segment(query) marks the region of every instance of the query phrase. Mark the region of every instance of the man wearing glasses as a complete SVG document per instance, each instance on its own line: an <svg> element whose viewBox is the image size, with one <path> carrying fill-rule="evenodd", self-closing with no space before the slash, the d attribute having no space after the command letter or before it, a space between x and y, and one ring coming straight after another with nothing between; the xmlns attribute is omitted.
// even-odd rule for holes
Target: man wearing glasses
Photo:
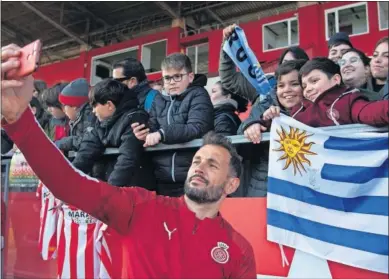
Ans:
<svg viewBox="0 0 389 279"><path fill-rule="evenodd" d="M164 86L167 96L160 94L156 96L153 107L150 112L150 129L134 129L135 136L139 139L145 141L144 147L156 145L161 142L165 144L173 144L189 142L194 139L200 138L213 128L214 119L212 103L208 94L204 87L208 79L203 75L195 75L192 71L192 67L189 57L180 53L174 53L164 59L161 66ZM184 192L183 186L194 152L190 151L156 153L153 157L155 175L157 179L157 193L162 195L173 196L181 196Z"/></svg>
<svg viewBox="0 0 389 279"><path fill-rule="evenodd" d="M113 79L122 83L127 86L130 90L136 94L139 103L139 107L149 113L154 102L155 96L160 95L158 91L151 88L148 81L144 67L139 61L133 58L128 58L113 64ZM155 177L152 168L152 162L150 156L142 156L140 164L142 166L139 170L139 177L143 177L142 182L145 187L152 190L155 190ZM133 123L132 127L134 135L141 129L148 130L147 125L139 123Z"/></svg>
<svg viewBox="0 0 389 279"><path fill-rule="evenodd" d="M114 79L126 85L130 90L134 90L138 97L139 107L145 109L148 113L150 110L155 96L158 92L150 87L143 65L137 60L133 58L127 58L127 59L117 62L113 66L113 79Z"/></svg>
<svg viewBox="0 0 389 279"><path fill-rule="evenodd" d="M351 88L358 88L362 94L363 94L371 101L381 100L381 95L374 91L371 78L370 63L370 59L362 51L355 49L348 49L343 55L341 59L337 62L340 67L341 74L343 82L345 85Z"/></svg>

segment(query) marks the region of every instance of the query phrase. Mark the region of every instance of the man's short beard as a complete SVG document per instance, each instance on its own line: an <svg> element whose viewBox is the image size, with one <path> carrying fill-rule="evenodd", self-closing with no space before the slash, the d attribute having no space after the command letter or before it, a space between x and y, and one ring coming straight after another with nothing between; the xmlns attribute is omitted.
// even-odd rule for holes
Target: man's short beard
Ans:
<svg viewBox="0 0 389 279"><path fill-rule="evenodd" d="M207 187L200 189L199 188L190 186L189 178L188 178L185 183L184 188L185 195L191 200L199 204L205 204L214 203L220 200L223 194L227 181L220 185Z"/></svg>

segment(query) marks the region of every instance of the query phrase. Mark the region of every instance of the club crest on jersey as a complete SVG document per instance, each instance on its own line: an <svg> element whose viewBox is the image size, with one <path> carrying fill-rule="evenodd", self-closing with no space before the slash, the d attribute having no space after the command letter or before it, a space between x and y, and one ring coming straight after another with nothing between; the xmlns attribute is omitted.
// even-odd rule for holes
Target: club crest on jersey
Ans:
<svg viewBox="0 0 389 279"><path fill-rule="evenodd" d="M222 242L218 242L216 247L214 247L211 251L211 256L217 263L224 264L228 262L229 258L229 254L227 250L229 247L228 245Z"/></svg>
<svg viewBox="0 0 389 279"><path fill-rule="evenodd" d="M79 224L91 224L96 223L96 219L92 217L88 214L80 210L68 210L68 214L67 212L68 217L70 217L74 223Z"/></svg>

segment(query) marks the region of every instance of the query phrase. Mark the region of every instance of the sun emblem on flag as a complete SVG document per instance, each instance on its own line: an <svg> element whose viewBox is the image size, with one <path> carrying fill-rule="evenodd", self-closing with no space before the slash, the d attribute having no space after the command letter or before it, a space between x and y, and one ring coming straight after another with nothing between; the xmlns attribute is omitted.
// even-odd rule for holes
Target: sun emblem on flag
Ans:
<svg viewBox="0 0 389 279"><path fill-rule="evenodd" d="M292 163L295 176L297 171L302 175L302 170L306 172L303 164L305 163L311 166L311 162L304 155L318 155L310 150L314 142L306 143L306 139L313 135L307 135L305 131L301 131L297 128L290 127L289 135L281 126L281 130L277 129L277 133L279 136L280 140L274 140L282 145L277 149L273 149L273 151L282 151L285 153L276 161L286 160L283 170L287 169Z"/></svg>

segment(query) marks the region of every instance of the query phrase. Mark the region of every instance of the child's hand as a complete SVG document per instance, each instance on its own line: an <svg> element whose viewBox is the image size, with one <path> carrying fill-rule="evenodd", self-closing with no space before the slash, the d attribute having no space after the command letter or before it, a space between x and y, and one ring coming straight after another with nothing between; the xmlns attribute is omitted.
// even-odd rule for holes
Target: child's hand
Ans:
<svg viewBox="0 0 389 279"><path fill-rule="evenodd" d="M230 37L234 30L236 26L236 24L231 24L233 25L230 25L227 27L223 29L223 40L227 40Z"/></svg>
<svg viewBox="0 0 389 279"><path fill-rule="evenodd" d="M148 134L146 137L145 144L142 146L147 147L157 145L161 140L161 134L158 132L153 132L155 133Z"/></svg>
<svg viewBox="0 0 389 279"><path fill-rule="evenodd" d="M256 123L251 125L244 131L244 133L245 137L250 141L255 144L259 144L261 140L262 136L262 132L266 131L268 129L258 123Z"/></svg>
<svg viewBox="0 0 389 279"><path fill-rule="evenodd" d="M133 123L131 126L133 130L133 132L137 139L143 141L147 138L146 137L149 133L149 128L145 128L145 124L138 125L140 124L138 123Z"/></svg>
<svg viewBox="0 0 389 279"><path fill-rule="evenodd" d="M272 106L267 110L265 111L262 118L264 119L262 120L270 120L276 117L280 116L280 107L276 106Z"/></svg>

